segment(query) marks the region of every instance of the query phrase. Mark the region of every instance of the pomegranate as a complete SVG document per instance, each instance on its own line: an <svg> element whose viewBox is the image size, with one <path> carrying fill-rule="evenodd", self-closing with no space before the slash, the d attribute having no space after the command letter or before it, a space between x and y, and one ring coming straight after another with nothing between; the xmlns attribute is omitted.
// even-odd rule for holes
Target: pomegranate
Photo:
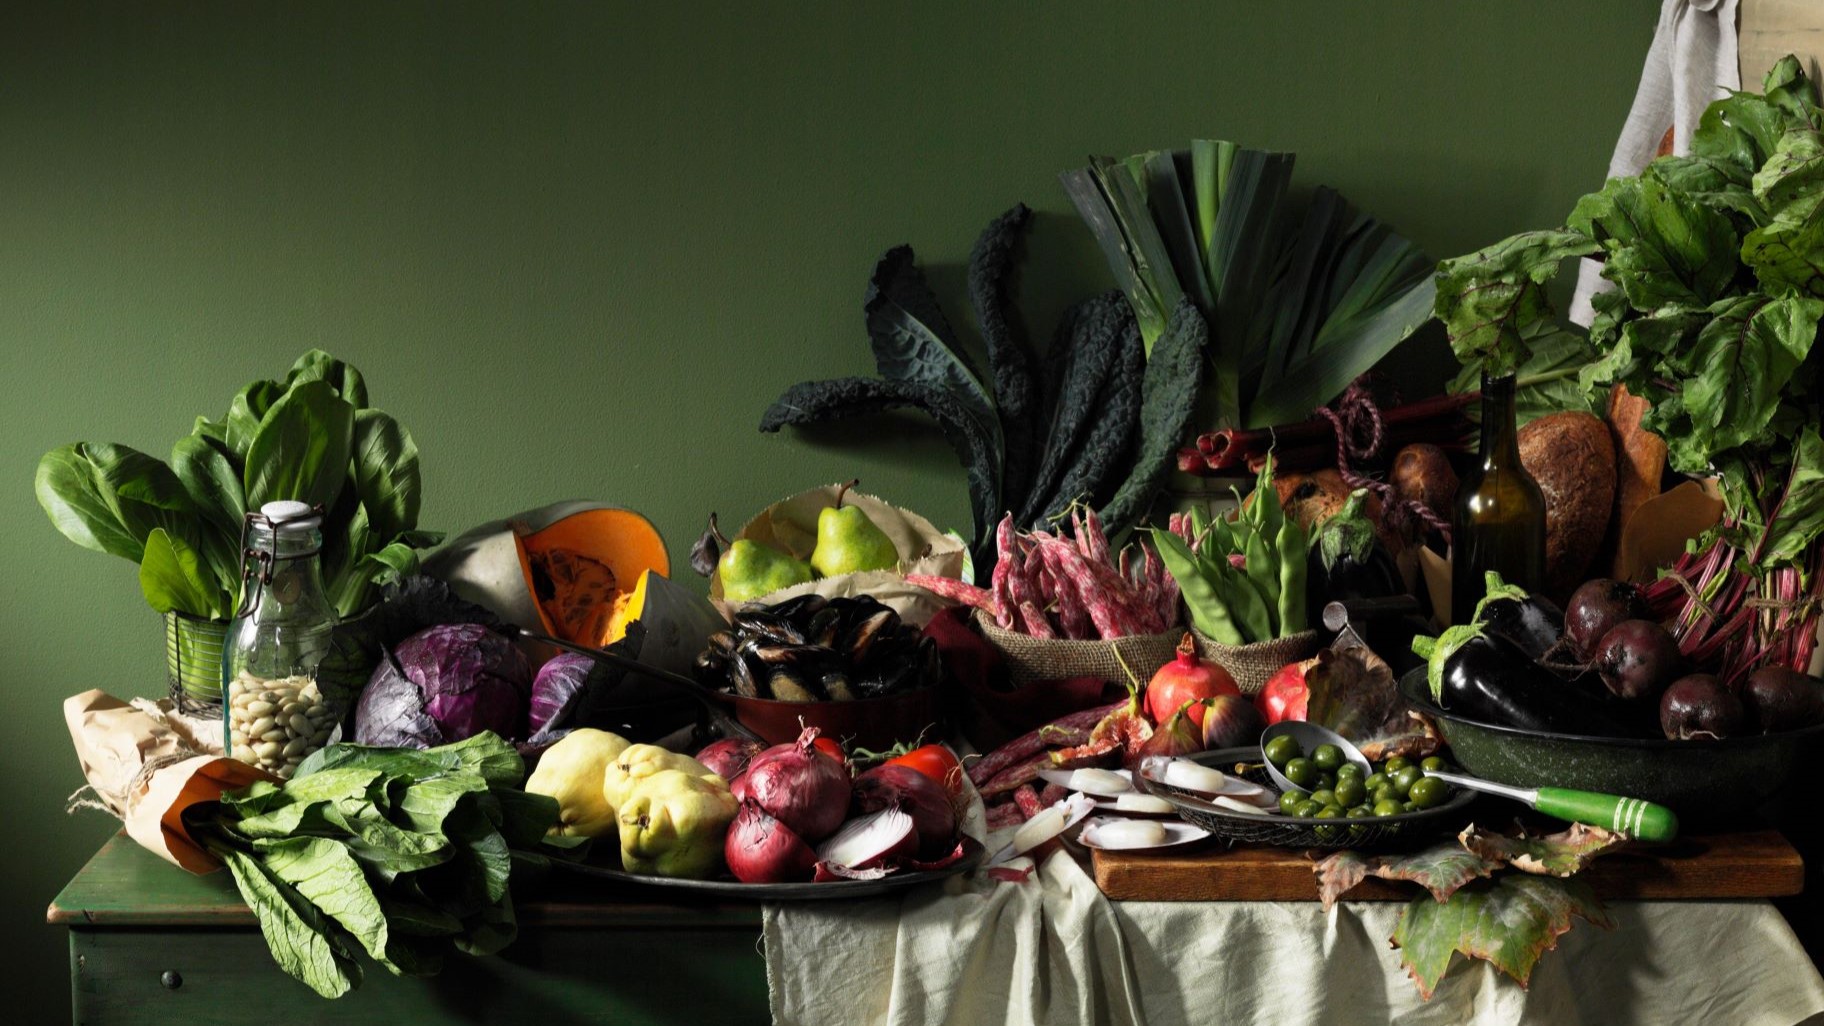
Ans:
<svg viewBox="0 0 1824 1026"><path fill-rule="evenodd" d="M1225 695L1239 695L1240 691L1230 674L1215 663L1198 657L1192 634L1186 632L1177 647L1175 658L1160 668L1146 686L1145 707L1148 717L1156 724L1164 723L1188 702ZM1205 709L1201 706L1193 706L1187 713L1200 731Z"/></svg>
<svg viewBox="0 0 1824 1026"><path fill-rule="evenodd" d="M1256 695L1254 701L1267 725L1289 720L1303 721L1307 715L1308 691L1305 679L1307 671L1318 663L1314 658L1285 665L1271 676L1260 693Z"/></svg>

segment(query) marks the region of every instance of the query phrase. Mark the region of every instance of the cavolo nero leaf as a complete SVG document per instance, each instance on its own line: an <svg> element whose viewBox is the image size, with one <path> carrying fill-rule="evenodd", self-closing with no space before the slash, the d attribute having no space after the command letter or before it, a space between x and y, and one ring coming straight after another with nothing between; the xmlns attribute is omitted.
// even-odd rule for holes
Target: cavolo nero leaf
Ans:
<svg viewBox="0 0 1824 1026"><path fill-rule="evenodd" d="M1042 512L1031 523L1050 523L1077 502L1099 507L1107 502L1123 479L1118 476L1138 442L1139 421L1144 399L1146 356L1136 323L1127 319L1119 336L1115 361L1091 407L1096 415Z"/></svg>
<svg viewBox="0 0 1824 1026"><path fill-rule="evenodd" d="M1174 466L1174 450L1188 428L1195 407L1203 366L1203 350L1210 330L1195 306L1186 298L1174 311L1168 328L1155 345L1147 362L1142 385L1139 450L1129 476L1099 513L1106 531L1112 535L1138 523Z"/></svg>
<svg viewBox="0 0 1824 1026"><path fill-rule="evenodd" d="M1109 292L1081 303L1069 310L1059 328L1059 345L1055 346L1053 362L1060 374L1043 455L1023 504L1015 510L1017 526L1034 525L1062 499L1067 505L1069 498L1060 496L1060 484L1083 450L1083 441L1093 432L1100 412L1098 401L1110 377L1119 370L1118 360L1131 331L1137 331L1136 321L1117 293Z"/></svg>
<svg viewBox="0 0 1824 1026"><path fill-rule="evenodd" d="M1039 454L1036 417L1041 399L1027 350L1014 324L1015 307L1011 301L1013 267L1018 245L1032 212L1023 204L1018 204L991 223L977 239L971 253L968 276L970 299L989 357L995 405L1002 434L1002 493L1010 498L1026 496Z"/></svg>

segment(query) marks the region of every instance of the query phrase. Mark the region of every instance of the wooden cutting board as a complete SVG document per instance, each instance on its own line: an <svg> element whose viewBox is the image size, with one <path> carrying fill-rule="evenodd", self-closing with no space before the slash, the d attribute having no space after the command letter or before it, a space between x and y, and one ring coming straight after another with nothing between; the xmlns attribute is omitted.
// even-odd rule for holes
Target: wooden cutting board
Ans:
<svg viewBox="0 0 1824 1026"><path fill-rule="evenodd" d="M1603 899L1634 900L1770 898L1798 894L1803 888L1803 863L1797 851L1778 831L1764 831L1686 837L1669 846L1603 855L1593 861L1583 874ZM1282 848L1240 847L1227 851L1218 846L1186 854L1154 855L1093 851L1094 876L1102 891L1111 899L1158 901L1316 901L1318 894L1312 859L1302 852ZM1409 900L1417 892L1413 885L1370 878L1348 893L1347 900Z"/></svg>

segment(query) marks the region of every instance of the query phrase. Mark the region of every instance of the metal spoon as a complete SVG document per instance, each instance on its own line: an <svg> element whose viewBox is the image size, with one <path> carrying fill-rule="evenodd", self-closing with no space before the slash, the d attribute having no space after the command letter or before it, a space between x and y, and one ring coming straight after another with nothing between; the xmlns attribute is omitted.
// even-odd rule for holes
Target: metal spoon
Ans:
<svg viewBox="0 0 1824 1026"><path fill-rule="evenodd" d="M1292 790L1310 790L1293 783L1265 755L1267 743L1280 736L1291 736L1307 758L1319 745L1330 744L1339 748L1348 762L1357 765L1365 777L1372 772L1371 764L1358 748L1340 735L1324 727L1304 721L1286 720L1268 727L1262 734L1260 746L1262 757L1270 775L1282 792Z"/></svg>

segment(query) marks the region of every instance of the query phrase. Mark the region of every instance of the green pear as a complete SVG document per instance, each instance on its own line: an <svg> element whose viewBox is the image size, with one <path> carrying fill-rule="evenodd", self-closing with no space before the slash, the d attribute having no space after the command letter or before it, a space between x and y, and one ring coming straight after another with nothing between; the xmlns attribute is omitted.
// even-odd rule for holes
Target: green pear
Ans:
<svg viewBox="0 0 1824 1026"><path fill-rule="evenodd" d="M713 876L722 861L727 832L738 806L726 787L679 770L664 770L640 781L619 809L618 819L623 868L628 872L679 878L705 878Z"/></svg>
<svg viewBox="0 0 1824 1026"><path fill-rule="evenodd" d="M724 600L732 602L751 601L776 591L812 580L813 573L810 565L774 548L746 539L736 539L716 562Z"/></svg>
<svg viewBox="0 0 1824 1026"><path fill-rule="evenodd" d="M894 570L899 564L898 551L891 538L858 506L842 506L843 495L858 481L851 481L839 490L836 505L820 510L817 527L817 539L810 561L812 567L825 577L875 570Z"/></svg>
<svg viewBox="0 0 1824 1026"><path fill-rule="evenodd" d="M626 739L612 733L590 728L580 728L571 731L544 753L525 786L527 792L550 796L558 801L560 812L559 822L549 832L559 836L595 837L613 833L616 828L615 808L607 801L603 788L604 775L617 758L630 744Z"/></svg>

